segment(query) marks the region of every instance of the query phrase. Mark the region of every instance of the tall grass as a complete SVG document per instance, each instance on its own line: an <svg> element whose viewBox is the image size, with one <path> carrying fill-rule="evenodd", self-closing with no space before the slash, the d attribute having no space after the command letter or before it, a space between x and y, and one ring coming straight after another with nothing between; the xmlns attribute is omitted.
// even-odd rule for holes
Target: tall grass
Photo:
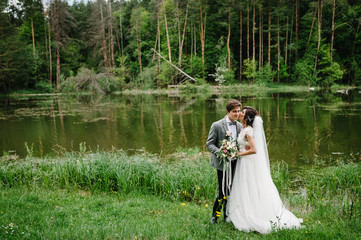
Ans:
<svg viewBox="0 0 361 240"><path fill-rule="evenodd" d="M164 196L174 199L186 200L213 199L216 185L215 170L208 165L208 157L197 151L187 159L181 154L169 156L166 160L160 160L157 156L147 155L128 156L125 152L96 152L87 154L72 152L66 153L64 157L56 159L52 158L36 159L27 158L27 160L20 162L7 163L3 162L0 165L0 185L11 187L19 185L35 185L47 187L67 187L88 190L92 192L108 191L127 193L134 191L146 192Z"/></svg>
<svg viewBox="0 0 361 240"><path fill-rule="evenodd" d="M163 196L171 200L198 201L215 199L217 184L215 169L209 166L209 154L201 152L197 149L180 149L178 152L161 159L155 155L137 155L129 156L124 151L104 152L68 152L62 157L37 159L28 157L24 160L8 161L0 161L0 186L11 187L22 185L33 185L43 187L80 189L92 192L117 192L127 194L134 191L142 193L148 193L159 196ZM340 163L335 166L325 167L316 167L291 175L286 163L272 164L271 170L274 182L282 196L294 201L303 202L307 205L300 207L312 208L337 202L338 210L343 215L350 217L361 214L360 198L361 194L361 162Z"/></svg>

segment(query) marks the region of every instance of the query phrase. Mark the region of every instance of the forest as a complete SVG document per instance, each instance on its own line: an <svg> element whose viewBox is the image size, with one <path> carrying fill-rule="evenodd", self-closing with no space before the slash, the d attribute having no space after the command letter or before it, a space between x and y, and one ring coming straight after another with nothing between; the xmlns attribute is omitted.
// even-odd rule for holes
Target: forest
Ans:
<svg viewBox="0 0 361 240"><path fill-rule="evenodd" d="M0 0L0 92L7 93L23 90L31 90L43 92L110 92L136 88L143 89L159 88L186 83L195 84L229 85L234 84L284 84L328 87L336 84L358 86L361 82L361 38L360 34L361 14L361 4L359 0L279 0L275 1L265 0L120 0L75 1L71 4L63 0Z"/></svg>

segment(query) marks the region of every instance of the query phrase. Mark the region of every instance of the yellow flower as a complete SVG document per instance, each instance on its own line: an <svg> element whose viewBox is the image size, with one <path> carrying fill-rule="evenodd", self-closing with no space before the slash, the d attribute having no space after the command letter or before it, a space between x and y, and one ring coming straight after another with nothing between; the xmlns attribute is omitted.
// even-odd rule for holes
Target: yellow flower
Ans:
<svg viewBox="0 0 361 240"><path fill-rule="evenodd" d="M223 199L226 199L226 196L224 196Z"/></svg>
<svg viewBox="0 0 361 240"><path fill-rule="evenodd" d="M187 204L183 203L180 205L184 206Z"/></svg>
<svg viewBox="0 0 361 240"><path fill-rule="evenodd" d="M308 231L304 231L307 233L308 233Z"/></svg>
<svg viewBox="0 0 361 240"><path fill-rule="evenodd" d="M205 207L208 208L208 204L206 204Z"/></svg>
<svg viewBox="0 0 361 240"><path fill-rule="evenodd" d="M219 203L221 200L218 200Z"/></svg>
<svg viewBox="0 0 361 240"><path fill-rule="evenodd" d="M196 188L199 190L200 190L200 187Z"/></svg>

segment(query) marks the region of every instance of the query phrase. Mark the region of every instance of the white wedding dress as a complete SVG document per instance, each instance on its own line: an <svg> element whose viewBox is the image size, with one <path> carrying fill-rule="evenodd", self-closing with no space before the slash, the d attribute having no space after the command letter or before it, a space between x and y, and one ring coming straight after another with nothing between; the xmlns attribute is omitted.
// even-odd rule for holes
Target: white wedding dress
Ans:
<svg viewBox="0 0 361 240"><path fill-rule="evenodd" d="M237 140L241 151L244 151L246 145L250 145L244 135L254 136L257 154L243 156L237 163L233 182L227 208L228 216L227 221L232 222L237 229L247 232L252 231L256 231L260 233L265 234L281 229L290 228L297 228L301 227L302 219L299 219L285 208L281 200L277 189L272 180L270 172L268 153L263 127L263 121L261 117L257 116L253 124L254 128L249 126L242 130Z"/></svg>

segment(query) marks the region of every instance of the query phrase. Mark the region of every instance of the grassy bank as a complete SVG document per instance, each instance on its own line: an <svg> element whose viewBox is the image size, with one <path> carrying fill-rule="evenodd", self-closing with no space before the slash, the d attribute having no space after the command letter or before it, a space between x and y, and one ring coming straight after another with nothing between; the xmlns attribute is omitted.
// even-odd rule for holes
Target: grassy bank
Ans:
<svg viewBox="0 0 361 240"><path fill-rule="evenodd" d="M272 85L245 84L237 84L216 86L212 86L208 84L198 85L189 84L185 84L173 88L163 89L149 89L145 90L141 89L128 89L121 92L116 92L119 94L128 94L132 95L137 94L171 94L192 93L215 94L233 94L252 95L256 95L265 92L305 92L309 91L309 87L300 85L287 85L283 84L277 85L276 84ZM318 86L315 90L319 90Z"/></svg>
<svg viewBox="0 0 361 240"><path fill-rule="evenodd" d="M285 204L295 215L304 219L304 230L287 230L265 236L254 233L242 233L234 229L231 223L221 223L215 226L208 225L216 184L214 170L208 164L209 155L194 149L181 151L161 159L156 156L148 155L129 156L122 151L82 153L66 153L63 157L38 159L30 158L15 161L8 157L3 157L0 163L0 239L38 239L42 238L55 239L73 238L100 239L215 239L223 238L232 239L250 238L255 239L357 239L361 237L361 188L361 165L359 156L355 155L340 159L333 166L323 167L319 166L296 173L290 173L286 164L272 164L272 172L275 183Z"/></svg>

